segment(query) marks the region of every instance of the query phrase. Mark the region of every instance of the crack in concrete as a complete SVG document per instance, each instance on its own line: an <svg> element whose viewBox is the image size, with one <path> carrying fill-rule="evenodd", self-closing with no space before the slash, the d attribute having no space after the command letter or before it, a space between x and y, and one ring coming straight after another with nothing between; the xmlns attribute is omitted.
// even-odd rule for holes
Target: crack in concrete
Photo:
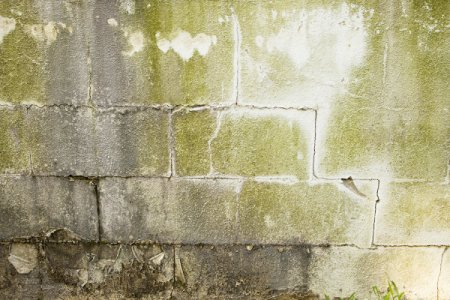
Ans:
<svg viewBox="0 0 450 300"><path fill-rule="evenodd" d="M442 268L445 254L446 252L449 248L445 248L442 253L441 255L439 271L436 286L436 292L437 300L440 300L439 294L440 294L439 288L440 286L440 281L442 272Z"/></svg>
<svg viewBox="0 0 450 300"><path fill-rule="evenodd" d="M377 180L377 185L376 196L377 198L374 205L374 214L372 227L372 231L371 246L374 247L375 245L375 238L376 226L377 208L378 204L380 200L379 193L381 182L380 180Z"/></svg>
<svg viewBox="0 0 450 300"><path fill-rule="evenodd" d="M101 204L99 186L99 179L97 178L90 181L93 185L94 186L94 190L96 201L97 222L98 240L100 243L102 240L103 231L101 219L102 218L101 209Z"/></svg>

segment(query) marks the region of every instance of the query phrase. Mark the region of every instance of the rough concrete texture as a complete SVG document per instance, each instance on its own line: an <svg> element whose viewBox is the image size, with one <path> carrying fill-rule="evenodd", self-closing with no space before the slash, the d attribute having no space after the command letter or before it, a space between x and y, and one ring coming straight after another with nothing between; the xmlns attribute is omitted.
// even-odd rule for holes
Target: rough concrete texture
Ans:
<svg viewBox="0 0 450 300"><path fill-rule="evenodd" d="M2 214L0 221L0 240L19 238L43 236L51 236L54 231L62 229L67 230L80 238L88 240L98 240L98 234L97 226L98 220L96 204L95 183L87 180L77 180L64 178L48 177L6 176L1 176L0 181L0 206Z"/></svg>
<svg viewBox="0 0 450 300"><path fill-rule="evenodd" d="M364 247L370 247L372 239L372 229L377 186L377 182L354 182L359 189L355 190L348 189L343 183L320 183L314 184L301 182L296 184L249 181L244 183L240 195L239 240L245 243L292 244L353 244Z"/></svg>
<svg viewBox="0 0 450 300"><path fill-rule="evenodd" d="M225 1L180 1L166 2L145 0L139 1L116 1L112 3L106 0L95 1L94 8L92 56L93 101L102 105L143 104L158 104L165 103L177 105L181 104L230 103L235 101L235 66L233 35L234 37L234 23L230 15L230 4ZM226 21L219 22L219 18L226 18Z"/></svg>
<svg viewBox="0 0 450 300"><path fill-rule="evenodd" d="M181 243L234 243L236 236L237 199L237 193L240 183L235 180L214 180L180 179L171 180L163 179L107 179L101 181L99 187L101 202L101 226L104 239L113 242L117 241L128 242L139 240L149 240L158 242Z"/></svg>
<svg viewBox="0 0 450 300"><path fill-rule="evenodd" d="M68 0L56 1L37 0L33 1L19 0L7 0L1 2L0 7L1 24L0 43L1 52L0 61L0 103L47 104L86 104L89 100L88 29L89 12L90 8L87 1L72 1Z"/></svg>
<svg viewBox="0 0 450 300"><path fill-rule="evenodd" d="M444 183L392 183L383 185L380 190L380 196L381 200L378 205L377 210L375 244L402 245L450 245L450 188L448 184Z"/></svg>
<svg viewBox="0 0 450 300"><path fill-rule="evenodd" d="M437 291L438 295L438 299L450 299L450 285L448 284L450 281L450 252L449 248L446 248L442 254L442 258L440 270L440 275L438 281L438 289Z"/></svg>
<svg viewBox="0 0 450 300"><path fill-rule="evenodd" d="M381 248L369 250L364 250L348 247L339 247L341 248L314 249L312 255L313 259L310 263L310 288L320 294L335 295L341 297L348 297L354 292L363 299L370 298L371 286L377 286L384 289L389 281L394 281L400 290L405 292L409 299L436 299L437 294L437 282L439 275L442 249L436 248L409 248L405 247L389 248Z"/></svg>
<svg viewBox="0 0 450 300"><path fill-rule="evenodd" d="M0 4L0 243L0 298L62 299L313 299L327 295L345 297L354 292L364 299L374 284L383 289L391 278L410 299L450 299L449 268L450 227L449 168L450 150L450 102L448 84L450 69L450 2L445 0L311 0L249 1L71 0L4 0Z"/></svg>

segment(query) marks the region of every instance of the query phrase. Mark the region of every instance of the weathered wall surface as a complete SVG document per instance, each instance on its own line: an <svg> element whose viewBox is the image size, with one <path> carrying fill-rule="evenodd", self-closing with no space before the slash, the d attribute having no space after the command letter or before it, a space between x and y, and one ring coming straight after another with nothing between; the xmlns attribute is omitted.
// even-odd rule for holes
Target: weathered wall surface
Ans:
<svg viewBox="0 0 450 300"><path fill-rule="evenodd" d="M0 298L93 298L258 299L262 298L297 299L302 295L369 296L370 287L392 280L412 299L450 299L450 190L449 186L450 130L450 2L445 0L222 1L78 0L1 0L0 13Z"/></svg>

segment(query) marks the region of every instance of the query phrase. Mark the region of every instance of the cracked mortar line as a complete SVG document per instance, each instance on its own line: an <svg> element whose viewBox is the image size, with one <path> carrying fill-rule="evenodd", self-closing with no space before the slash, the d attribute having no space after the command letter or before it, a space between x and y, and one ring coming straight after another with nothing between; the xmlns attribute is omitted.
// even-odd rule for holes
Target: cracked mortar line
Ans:
<svg viewBox="0 0 450 300"><path fill-rule="evenodd" d="M172 105L168 104L142 105L94 105L96 104L88 105L79 104L75 105L70 103L41 104L31 103L14 104L6 103L4 104L0 103L0 108L9 108L13 109L20 108L36 108L40 109L51 108L71 108L75 109L92 108L103 110L126 109L149 109L165 111L169 111L171 110L175 113L181 110L185 109L189 111L208 110L206 109L216 110L220 110L238 108L244 108L260 110L277 110L300 111L316 111L316 108L305 106L272 106L248 104L238 104L234 103L230 104L207 104L185 105Z"/></svg>
<svg viewBox="0 0 450 300"><path fill-rule="evenodd" d="M443 251L441 255L440 264L440 266L437 280L436 287L436 293L437 300L440 300L439 293L440 293L439 289L440 285L440 279L442 274L442 270L444 258L446 251L450 248L446 247Z"/></svg>
<svg viewBox="0 0 450 300"><path fill-rule="evenodd" d="M209 172L208 176L212 176L215 174L213 166L212 147L212 143L217 137L221 127L223 113L224 112L220 111L217 113L216 120L216 127L211 137L208 141L209 164Z"/></svg>
<svg viewBox="0 0 450 300"><path fill-rule="evenodd" d="M241 37L240 26L238 18L233 7L231 9L232 14L233 26L233 34L235 43L234 44L234 67L235 71L234 78L234 88L233 95L235 102L236 106L238 103L239 98L240 78L240 57Z"/></svg>

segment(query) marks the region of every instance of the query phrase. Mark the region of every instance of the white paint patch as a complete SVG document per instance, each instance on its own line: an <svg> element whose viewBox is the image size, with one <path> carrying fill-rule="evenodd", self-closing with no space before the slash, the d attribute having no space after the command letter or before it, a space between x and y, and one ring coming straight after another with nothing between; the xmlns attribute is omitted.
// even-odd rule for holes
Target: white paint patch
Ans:
<svg viewBox="0 0 450 300"><path fill-rule="evenodd" d="M132 56L136 53L141 52L144 48L144 36L142 32L140 31L136 31L130 34L125 33L125 36L127 36L129 45L132 48L128 51L123 53L127 56Z"/></svg>
<svg viewBox="0 0 450 300"><path fill-rule="evenodd" d="M56 23L56 22L51 21L46 24L39 24L25 25L25 29L28 34L36 40L40 42L44 42L49 45L56 41L58 35L62 30L66 30L70 33L72 33L72 27L67 28L66 24L60 22Z"/></svg>
<svg viewBox="0 0 450 300"><path fill-rule="evenodd" d="M127 13L131 15L135 13L135 1L133 0L120 0L120 8L126 12Z"/></svg>
<svg viewBox="0 0 450 300"><path fill-rule="evenodd" d="M0 44L2 43L5 36L12 32L15 28L16 22L14 18L9 18L1 16L0 17Z"/></svg>
<svg viewBox="0 0 450 300"><path fill-rule="evenodd" d="M162 52L167 53L171 49L181 57L184 61L188 61L192 57L196 50L201 56L205 56L209 51L210 47L217 43L217 37L214 35L207 35L203 33L198 34L193 38L190 33L185 31L179 31L177 35L171 41L165 38L161 38L161 34L159 32L155 35L157 42L157 46Z"/></svg>
<svg viewBox="0 0 450 300"><path fill-rule="evenodd" d="M117 19L116 21L114 18L109 18L107 21L107 22L110 26L117 27L118 25Z"/></svg>

